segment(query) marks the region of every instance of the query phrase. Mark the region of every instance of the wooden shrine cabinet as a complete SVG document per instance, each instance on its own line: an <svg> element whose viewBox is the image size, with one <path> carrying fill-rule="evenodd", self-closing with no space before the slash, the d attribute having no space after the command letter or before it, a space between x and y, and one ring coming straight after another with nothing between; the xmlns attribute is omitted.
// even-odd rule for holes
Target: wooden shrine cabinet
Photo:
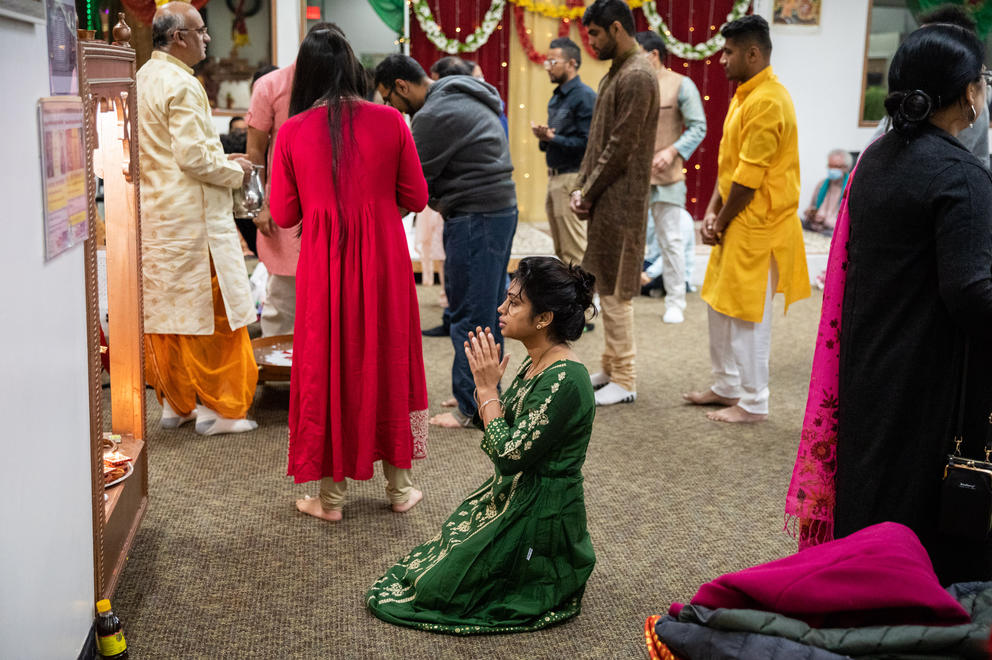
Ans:
<svg viewBox="0 0 992 660"><path fill-rule="evenodd" d="M111 418L110 431L123 437L120 451L133 458L133 473L118 484L105 489L103 473L104 393L102 389L98 268L99 232L94 231L85 246L90 395L95 592L100 599L112 596L147 505L148 483L148 464L145 440L145 403L138 146L135 51L128 45L129 30L122 20L114 29L115 45L94 41L79 40L79 92L83 100L85 128L84 134L89 198L88 219L92 228L100 226L95 175L103 179L106 257Z"/></svg>

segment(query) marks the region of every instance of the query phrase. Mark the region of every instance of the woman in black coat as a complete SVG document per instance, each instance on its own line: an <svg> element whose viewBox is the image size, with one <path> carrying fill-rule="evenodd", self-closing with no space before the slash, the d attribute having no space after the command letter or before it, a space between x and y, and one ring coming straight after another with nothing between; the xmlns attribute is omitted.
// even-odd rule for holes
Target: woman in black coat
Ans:
<svg viewBox="0 0 992 660"><path fill-rule="evenodd" d="M964 455L983 457L992 402L992 177L986 168L954 136L975 119L986 99L983 45L972 32L953 25L934 24L913 32L897 51L890 68L887 106L894 128L864 152L849 192L850 234L840 336L835 537L841 537L872 524L890 519L913 528L927 549L942 583L992 579L992 555L989 544L942 536L938 531L939 496L944 464L955 434L966 342L969 346Z"/></svg>

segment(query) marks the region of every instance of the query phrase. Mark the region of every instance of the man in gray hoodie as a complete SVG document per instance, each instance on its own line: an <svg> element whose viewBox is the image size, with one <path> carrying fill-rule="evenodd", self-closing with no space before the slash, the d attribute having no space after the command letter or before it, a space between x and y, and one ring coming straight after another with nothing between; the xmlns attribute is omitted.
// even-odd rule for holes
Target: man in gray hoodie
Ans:
<svg viewBox="0 0 992 660"><path fill-rule="evenodd" d="M452 370L452 390L457 406L453 412L434 416L430 423L448 427L469 426L477 407L473 397L474 383L463 346L470 329L490 327L501 346L497 309L505 295L507 266L517 222L517 206L508 141L500 120L501 100L494 86L466 75L452 75L433 82L418 63L408 56L393 54L376 66L375 85L386 103L412 117L412 133L428 185L430 205L444 217L443 242L445 253L445 289L450 311L450 337L455 348Z"/></svg>

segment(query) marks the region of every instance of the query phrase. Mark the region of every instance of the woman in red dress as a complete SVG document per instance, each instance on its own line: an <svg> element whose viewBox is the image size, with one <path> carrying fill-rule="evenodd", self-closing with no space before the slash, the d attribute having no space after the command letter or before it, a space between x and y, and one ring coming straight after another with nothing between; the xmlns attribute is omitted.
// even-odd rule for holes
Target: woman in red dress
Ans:
<svg viewBox="0 0 992 660"><path fill-rule="evenodd" d="M426 206L427 188L413 139L400 113L389 107L365 102L366 76L341 30L334 26L313 31L303 40L297 60L288 120L279 130L272 166L270 210L274 221L283 228L301 226L302 245L296 277L297 300L289 420L288 474L298 483L321 479L320 498L297 500L298 510L326 520L339 521L348 479L368 480L373 476L373 462L382 460L387 492L394 511L407 511L423 498L410 481L411 459L425 455L427 401L418 306L410 258L399 208L417 212Z"/></svg>

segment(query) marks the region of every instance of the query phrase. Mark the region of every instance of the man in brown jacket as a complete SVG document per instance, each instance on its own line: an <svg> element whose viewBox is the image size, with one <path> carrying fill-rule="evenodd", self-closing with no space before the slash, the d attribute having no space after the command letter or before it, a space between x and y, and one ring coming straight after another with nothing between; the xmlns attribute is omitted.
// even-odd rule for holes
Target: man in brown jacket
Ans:
<svg viewBox="0 0 992 660"><path fill-rule="evenodd" d="M634 322L632 298L640 292L654 139L659 110L659 90L656 75L647 57L635 41L633 15L623 0L597 0L585 10L582 21L588 30L590 44L601 60L612 59L612 66L601 82L592 120L587 147L571 199L571 206L578 216L588 218L588 243L582 266L596 277L605 332L605 348L602 358L602 371L591 376L597 405L632 402L636 399Z"/></svg>

